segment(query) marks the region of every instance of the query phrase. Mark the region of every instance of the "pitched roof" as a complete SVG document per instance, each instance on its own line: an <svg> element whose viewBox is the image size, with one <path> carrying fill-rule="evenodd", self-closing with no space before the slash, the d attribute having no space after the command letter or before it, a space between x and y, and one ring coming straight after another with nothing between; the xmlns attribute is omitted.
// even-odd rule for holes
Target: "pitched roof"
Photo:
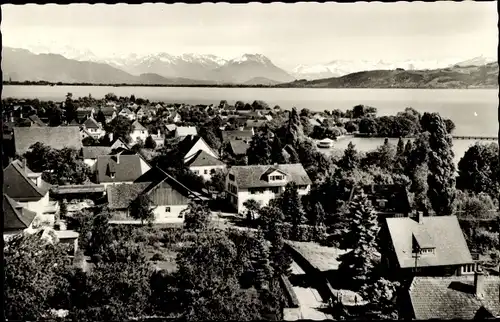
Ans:
<svg viewBox="0 0 500 322"><path fill-rule="evenodd" d="M132 124L132 129L135 130L147 130L144 126L137 121L134 121Z"/></svg>
<svg viewBox="0 0 500 322"><path fill-rule="evenodd" d="M59 127L14 127L14 135L15 149L17 154L22 155L35 143L40 142L55 149L61 149L65 147L70 147L78 150L81 149L82 145L79 128L72 126L61 126Z"/></svg>
<svg viewBox="0 0 500 322"><path fill-rule="evenodd" d="M83 146L82 149L82 153L83 159L95 159L99 156L106 155L110 154L112 150L112 147L102 146Z"/></svg>
<svg viewBox="0 0 500 322"><path fill-rule="evenodd" d="M199 150L186 164L188 166L218 166L225 165L225 163L221 161L209 154L203 150Z"/></svg>
<svg viewBox="0 0 500 322"><path fill-rule="evenodd" d="M107 191L108 207L111 209L124 209L128 208L129 204L133 200L143 192L150 184L148 181L143 183L121 184L115 185L111 185L107 187Z"/></svg>
<svg viewBox="0 0 500 322"><path fill-rule="evenodd" d="M166 125L166 128L169 132L174 131L176 130L177 126L176 124L170 124Z"/></svg>
<svg viewBox="0 0 500 322"><path fill-rule="evenodd" d="M262 165L238 166L233 166L230 171L234 174L236 182L239 188L263 187L284 186L284 183L269 182L263 174L267 173L271 168L287 174L287 182L292 181L299 185L307 185L312 183L301 163L297 163L295 164Z"/></svg>
<svg viewBox="0 0 500 322"><path fill-rule="evenodd" d="M267 122L267 120L247 120L246 122L246 126L249 127L263 127Z"/></svg>
<svg viewBox="0 0 500 322"><path fill-rule="evenodd" d="M234 139L251 139L253 135L251 128L246 130L242 130L224 131L222 132L222 136L224 141Z"/></svg>
<svg viewBox="0 0 500 322"><path fill-rule="evenodd" d="M189 126L187 127L177 127L176 130L176 136L181 136L179 137L190 135L197 135L197 131L196 127Z"/></svg>
<svg viewBox="0 0 500 322"><path fill-rule="evenodd" d="M167 173L159 168L156 167L151 169L139 177L131 184L127 184L111 185L107 187L108 205L109 209L126 209L129 205L131 201L141 194L149 194L152 200L155 205L163 205L179 203L187 203L189 198L199 199L197 194L192 191ZM173 195L177 195L176 199Z"/></svg>
<svg viewBox="0 0 500 322"><path fill-rule="evenodd" d="M4 179L3 186L4 192L14 199L21 202L30 201L37 201L44 197L48 191L50 185L42 180L40 186L38 186L27 176L34 174L29 168L25 168L22 162L18 160L13 160L4 170Z"/></svg>
<svg viewBox="0 0 500 322"><path fill-rule="evenodd" d="M409 217L399 218L386 218L387 225L389 232L400 267L403 268L414 267L416 262L419 267L465 264L474 262L473 261L457 218L456 216L434 216L430 217L424 217L421 224ZM419 242L423 243L422 247L435 247L434 254L422 254L416 261L412 254L413 243L415 239Z"/></svg>
<svg viewBox="0 0 500 322"><path fill-rule="evenodd" d="M35 113L35 115L31 115L27 118L36 125L39 126L46 126L46 125Z"/></svg>
<svg viewBox="0 0 500 322"><path fill-rule="evenodd" d="M105 116L105 117L109 117L113 115L114 114L116 110L112 107L109 107L105 106L107 107L102 107L100 110L102 111Z"/></svg>
<svg viewBox="0 0 500 322"><path fill-rule="evenodd" d="M245 155L250 145L244 141L242 140L230 140L229 142L232 150L235 155Z"/></svg>
<svg viewBox="0 0 500 322"><path fill-rule="evenodd" d="M31 211L24 208L11 198L4 193L3 196L3 215L4 229L5 231L25 229L29 227L33 221L37 213Z"/></svg>
<svg viewBox="0 0 500 322"><path fill-rule="evenodd" d="M135 114L128 108L124 108L120 110L119 114L124 114L128 115Z"/></svg>
<svg viewBox="0 0 500 322"><path fill-rule="evenodd" d="M484 293L482 298L475 297L474 280L474 276L453 276L451 277L415 277L412 282L409 291L414 313L416 319L420 320L435 319L460 319L471 320L475 318L478 311L485 309L495 317L500 316L500 277L496 276L483 276Z"/></svg>
<svg viewBox="0 0 500 322"><path fill-rule="evenodd" d="M112 149L122 147L124 147L128 149L130 148L129 145L120 138L117 138L113 143L111 146Z"/></svg>
<svg viewBox="0 0 500 322"><path fill-rule="evenodd" d="M95 128L100 129L101 127L100 125L94 118L90 117L88 118L87 118L83 124L84 127L85 125L85 128Z"/></svg>
<svg viewBox="0 0 500 322"><path fill-rule="evenodd" d="M112 155L98 156L96 165L97 177L99 183L112 182L131 182L138 178L143 174L141 166L141 158L137 155L127 155L122 154L118 155ZM114 178L111 178L111 173L114 173Z"/></svg>

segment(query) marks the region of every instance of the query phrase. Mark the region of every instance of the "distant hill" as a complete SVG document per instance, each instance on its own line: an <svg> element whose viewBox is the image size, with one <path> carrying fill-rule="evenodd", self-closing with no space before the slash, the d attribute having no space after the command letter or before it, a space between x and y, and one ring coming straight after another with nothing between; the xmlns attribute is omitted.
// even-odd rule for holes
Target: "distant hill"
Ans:
<svg viewBox="0 0 500 322"><path fill-rule="evenodd" d="M457 66L446 68L431 70L415 70L407 71L402 69L392 70L382 70L366 71L349 74L341 77L334 77L309 81L305 80L299 80L294 82L276 85L276 87L295 87L318 88L498 88L499 64L495 62L480 66L469 66L463 67Z"/></svg>
<svg viewBox="0 0 500 322"><path fill-rule="evenodd" d="M264 77L255 77L245 82L243 85L263 85L270 86L279 84L280 82L275 81Z"/></svg>
<svg viewBox="0 0 500 322"><path fill-rule="evenodd" d="M201 81L184 78L168 78L152 73L142 74L139 76L135 76L104 63L81 61L66 58L60 55L54 54L34 54L28 50L5 47L2 48L2 71L4 80L21 81L41 81L69 83L115 84L156 84L160 85L183 84L189 85L202 84L212 84L215 82L205 81Z"/></svg>

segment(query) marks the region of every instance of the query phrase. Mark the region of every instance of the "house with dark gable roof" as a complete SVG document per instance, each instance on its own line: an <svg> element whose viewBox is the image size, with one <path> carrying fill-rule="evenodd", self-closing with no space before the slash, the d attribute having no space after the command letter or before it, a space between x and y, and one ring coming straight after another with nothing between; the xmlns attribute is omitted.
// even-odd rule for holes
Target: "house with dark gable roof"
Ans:
<svg viewBox="0 0 500 322"><path fill-rule="evenodd" d="M151 169L151 166L139 155L116 154L114 155L97 156L95 179L97 183L105 186L121 184L125 183L130 184L142 175Z"/></svg>
<svg viewBox="0 0 500 322"><path fill-rule="evenodd" d="M196 154L185 163L189 168L192 172L204 178L204 180L209 181L211 178L212 174L218 170L222 170L226 168L226 164L212 155L200 149Z"/></svg>
<svg viewBox="0 0 500 322"><path fill-rule="evenodd" d="M82 126L82 130L86 130L85 131L84 133L88 133L88 135L95 139L99 139L105 135L106 133L101 124L96 121L93 117L89 117L83 122ZM82 136L86 138L86 135Z"/></svg>
<svg viewBox="0 0 500 322"><path fill-rule="evenodd" d="M219 169L223 169L227 166L219 159L219 154L207 144L201 136L188 135L179 143L178 147L183 156L184 162L194 173L200 175L206 180L210 180L212 173Z"/></svg>
<svg viewBox="0 0 500 322"><path fill-rule="evenodd" d="M131 143L133 144L141 140L143 144L144 143L149 135L149 133L146 127L145 127L137 121L132 122L132 131L130 135L131 139Z"/></svg>
<svg viewBox="0 0 500 322"><path fill-rule="evenodd" d="M415 277L412 282L408 290L409 306L401 310L402 316L409 319L428 320L433 319L444 320L459 319L468 320L479 319L500 318L500 276L489 276L485 275L481 272L475 272L475 274L466 276L436 277Z"/></svg>
<svg viewBox="0 0 500 322"><path fill-rule="evenodd" d="M129 109L130 108L124 107L126 108L121 109L118 114L120 116L122 116L129 119L131 121L136 119L136 114Z"/></svg>
<svg viewBox="0 0 500 322"><path fill-rule="evenodd" d="M13 127L14 134L13 135L15 150L16 155L22 155L31 148L32 145L38 142L43 143L43 144L55 149L62 149L65 147L73 148L80 152L82 145L79 127L70 126L61 126L57 127Z"/></svg>
<svg viewBox="0 0 500 322"><path fill-rule="evenodd" d="M283 192L287 183L292 182L297 183L299 196L309 193L312 182L301 163L295 164L256 165L244 166L234 166L230 168L226 180L226 191L229 196L230 201L234 208L240 213L245 211L244 202L250 199L254 199L264 207L273 199Z"/></svg>
<svg viewBox="0 0 500 322"><path fill-rule="evenodd" d="M4 170L3 192L23 207L40 215L55 213L57 210L57 203L49 201L49 193L50 185L42 179L42 173L36 173L32 171L24 164L18 160L13 160Z"/></svg>
<svg viewBox="0 0 500 322"><path fill-rule="evenodd" d="M201 202L205 201L200 195L192 191L167 173L158 168L153 168L145 173L130 184L126 184L112 185L107 187L108 206L111 211L119 215L127 220L133 220L130 216L129 209L130 202L142 194L148 195L153 204L152 208L155 214L155 218L156 222L168 221L174 218L182 220L181 212L187 208L190 200Z"/></svg>
<svg viewBox="0 0 500 322"><path fill-rule="evenodd" d="M424 216L421 212L414 218L407 217L399 218L386 218L382 233L386 241L381 244L386 245L386 249L382 252L389 274L403 280L407 280L414 276L457 276L473 274L476 268L476 263L473 259L469 250L458 220L456 216Z"/></svg>
<svg viewBox="0 0 500 322"><path fill-rule="evenodd" d="M3 203L2 207L3 211L2 216L3 216L4 232L3 230L4 239L8 236L14 235L19 233L31 227L35 217L36 213L25 208L18 203L14 200L4 193L3 196Z"/></svg>

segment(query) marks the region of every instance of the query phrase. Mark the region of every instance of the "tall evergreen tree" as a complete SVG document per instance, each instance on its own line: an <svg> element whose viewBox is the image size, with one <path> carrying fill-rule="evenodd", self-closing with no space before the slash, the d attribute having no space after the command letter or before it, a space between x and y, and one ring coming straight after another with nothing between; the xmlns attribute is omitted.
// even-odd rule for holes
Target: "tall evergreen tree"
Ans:
<svg viewBox="0 0 500 322"><path fill-rule="evenodd" d="M437 215L451 215L453 212L453 202L455 198L455 167L453 159L454 155L452 148L452 138L447 132L445 124L442 118L436 113L432 113L427 118L428 121L427 126L430 132L429 141L430 152L428 158L429 174L427 179L429 187L428 193L429 199L433 209Z"/></svg>
<svg viewBox="0 0 500 322"><path fill-rule="evenodd" d="M379 228L377 216L365 195L359 195L351 202L349 206L350 225L349 229L350 233L350 242L353 246L351 251L341 256L341 263L339 266L339 273L347 279L354 287L359 289L374 277L376 267L380 260L380 255L376 240L377 240Z"/></svg>
<svg viewBox="0 0 500 322"><path fill-rule="evenodd" d="M351 142L350 141L347 148L344 152L343 156L339 162L339 166L344 170L349 171L353 170L359 166L360 158L357 151L356 152L355 145Z"/></svg>
<svg viewBox="0 0 500 322"><path fill-rule="evenodd" d="M298 193L298 188L295 182L290 182L285 186L285 190L280 197L281 210L285 216L285 220L289 222L293 225L294 229L296 229L298 225L305 224L306 220L303 209L301 199Z"/></svg>
<svg viewBox="0 0 500 322"><path fill-rule="evenodd" d="M303 136L303 132L300 120L299 112L298 114L296 107L293 107L292 110L289 115L289 119L286 126L287 129L286 134L285 140L285 144L290 144L294 147L296 146L299 139Z"/></svg>
<svg viewBox="0 0 500 322"><path fill-rule="evenodd" d="M267 165L273 163L272 146L273 139L271 134L269 131L271 130L264 130L258 132L253 135L251 140L250 145L247 151L248 160L248 164L252 165L256 164L260 164Z"/></svg>

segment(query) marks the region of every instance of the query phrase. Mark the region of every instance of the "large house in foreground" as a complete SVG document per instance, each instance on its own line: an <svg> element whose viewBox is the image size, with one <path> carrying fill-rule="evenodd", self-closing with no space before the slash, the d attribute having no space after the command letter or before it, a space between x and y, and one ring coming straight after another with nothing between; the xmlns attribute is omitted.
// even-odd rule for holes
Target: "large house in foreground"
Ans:
<svg viewBox="0 0 500 322"><path fill-rule="evenodd" d="M130 219L129 204L140 195L148 195L153 204L152 208L155 214L155 221L160 222L169 218L179 218L183 210L187 208L190 200L194 200L203 201L203 198L186 187L174 178L159 168L153 168L135 180L132 184L111 185L107 187L108 208L115 214L119 214L123 217Z"/></svg>
<svg viewBox="0 0 500 322"><path fill-rule="evenodd" d="M413 276L456 276L473 274L476 268L476 264L472 257L456 216L424 216L420 211L415 218L406 217L400 218L386 218L386 232L382 234L387 237L387 242L383 242L388 248L383 252L387 266L389 275L403 279L407 279Z"/></svg>
<svg viewBox="0 0 500 322"><path fill-rule="evenodd" d="M299 195L306 195L309 191L312 183L301 163L295 164L258 165L242 166L234 166L230 168L226 180L226 191L229 197L230 202L236 210L240 213L245 211L244 202L250 199L254 199L263 206L266 206L269 202L283 192L287 183L294 182L298 187L298 191Z"/></svg>

